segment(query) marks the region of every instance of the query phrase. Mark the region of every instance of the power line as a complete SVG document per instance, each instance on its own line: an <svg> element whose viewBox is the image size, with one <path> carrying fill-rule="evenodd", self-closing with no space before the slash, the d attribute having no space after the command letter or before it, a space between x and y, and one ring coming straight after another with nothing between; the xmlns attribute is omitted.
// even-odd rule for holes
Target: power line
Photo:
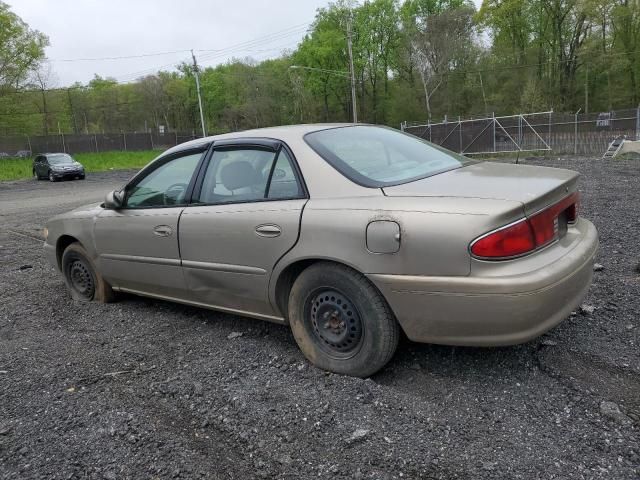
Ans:
<svg viewBox="0 0 640 480"><path fill-rule="evenodd" d="M132 59L150 57L168 55L182 53L187 53L191 51L190 49L179 50L156 52L152 52L137 54L113 56L77 58L48 59L48 61L57 63L60 62L79 62L102 61L111 61L127 59ZM259 38L221 49L196 49L195 52L223 52L229 48L241 45L251 42L252 43L256 40L263 40L273 35L291 30L309 26L311 22L304 22L264 36Z"/></svg>
<svg viewBox="0 0 640 480"><path fill-rule="evenodd" d="M305 23L292 26L266 35L242 42L220 49L196 50L198 52L209 52L211 53L200 56L200 62L210 61L215 58L219 58L244 49L250 49L254 47L260 46L294 35L302 33L311 23L306 21ZM149 68L117 77L119 81L126 82L149 73L154 73L163 68L175 66L177 62L174 62L158 67ZM185 64L188 61L184 60Z"/></svg>
<svg viewBox="0 0 640 480"><path fill-rule="evenodd" d="M102 61L107 61L127 59L132 59L150 57L168 55L189 52L189 50L176 50L174 51L161 52L140 54L135 55L115 56L105 57L83 58L61 59L48 59L48 61L56 63L61 62L79 62Z"/></svg>

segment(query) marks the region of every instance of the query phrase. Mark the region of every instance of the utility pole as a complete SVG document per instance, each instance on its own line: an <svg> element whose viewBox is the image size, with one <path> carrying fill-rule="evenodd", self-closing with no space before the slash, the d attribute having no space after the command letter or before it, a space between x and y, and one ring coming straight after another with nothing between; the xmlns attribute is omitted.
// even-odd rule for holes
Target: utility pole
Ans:
<svg viewBox="0 0 640 480"><path fill-rule="evenodd" d="M203 137L206 137L206 133L203 113L202 102L200 88L198 68L197 62L193 50L191 50L192 55L194 72L196 83L197 92L199 107L200 117Z"/></svg>
<svg viewBox="0 0 640 480"><path fill-rule="evenodd" d="M588 101L589 103L588 92L588 86L589 68L588 63L585 63L585 110L585 114L589 114L589 106Z"/></svg>
<svg viewBox="0 0 640 480"><path fill-rule="evenodd" d="M482 93L485 110L485 115L486 115L488 111L487 104L484 87L483 84L482 76L481 72L477 72L479 73L479 79Z"/></svg>
<svg viewBox="0 0 640 480"><path fill-rule="evenodd" d="M353 63L352 44L351 19L351 12L349 12L349 16L347 22L347 40L349 60L350 67L351 87L352 105L353 119L353 123L358 123L357 114L356 95L355 80L355 76Z"/></svg>

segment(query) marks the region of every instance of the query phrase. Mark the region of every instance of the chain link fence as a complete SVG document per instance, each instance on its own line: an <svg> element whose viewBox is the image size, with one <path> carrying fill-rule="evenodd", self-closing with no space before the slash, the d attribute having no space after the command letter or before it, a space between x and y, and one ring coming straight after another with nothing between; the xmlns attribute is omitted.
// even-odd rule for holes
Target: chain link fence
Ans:
<svg viewBox="0 0 640 480"><path fill-rule="evenodd" d="M430 141L453 151L468 155L490 153L498 153L532 151L551 151L560 154L603 155L610 142L620 135L630 140L640 140L640 108L622 110L584 114L578 112L574 114L558 113L552 111L503 116L486 116L452 120L446 119L442 122L421 124L416 122L404 122L401 126L402 130Z"/></svg>
<svg viewBox="0 0 640 480"><path fill-rule="evenodd" d="M184 133L170 132L162 134L158 133L135 133L95 134L64 134L41 136L18 136L0 137L0 157L25 156L38 153L55 152L63 152L72 154L83 153L113 151L120 151L163 150L198 137L193 133Z"/></svg>

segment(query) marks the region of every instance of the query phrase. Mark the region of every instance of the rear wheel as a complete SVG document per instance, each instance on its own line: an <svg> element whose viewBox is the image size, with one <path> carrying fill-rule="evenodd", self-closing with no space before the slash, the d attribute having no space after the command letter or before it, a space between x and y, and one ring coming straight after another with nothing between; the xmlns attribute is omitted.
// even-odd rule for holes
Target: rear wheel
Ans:
<svg viewBox="0 0 640 480"><path fill-rule="evenodd" d="M33 176L35 180L39 180L41 179L39 175L38 174L34 168L33 172Z"/></svg>
<svg viewBox="0 0 640 480"><path fill-rule="evenodd" d="M75 300L86 302L93 300L104 303L111 302L114 298L114 293L111 287L102 277L98 272L93 262L85 250L80 243L73 243L65 249L62 258L62 270L66 284Z"/></svg>
<svg viewBox="0 0 640 480"><path fill-rule="evenodd" d="M310 267L302 272L293 285L289 301L289 319L295 339L303 353L312 363L320 368L338 373L361 377L367 377L382 368L392 357L398 344L399 326L385 299L363 275L345 266L327 262L321 262Z"/></svg>

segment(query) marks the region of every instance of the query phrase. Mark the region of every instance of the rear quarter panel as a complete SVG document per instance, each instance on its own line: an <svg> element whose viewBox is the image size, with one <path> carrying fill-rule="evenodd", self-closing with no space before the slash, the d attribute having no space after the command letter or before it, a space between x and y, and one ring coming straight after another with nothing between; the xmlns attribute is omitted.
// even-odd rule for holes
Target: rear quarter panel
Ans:
<svg viewBox="0 0 640 480"><path fill-rule="evenodd" d="M307 203L302 216L300 237L295 247L284 256L275 268L270 285L270 296L275 306L275 280L288 265L303 259L326 259L346 264L364 274L376 273L409 275L466 276L470 274L471 262L468 246L473 239L499 225L508 223L523 216L523 206L520 202L489 199L467 199L443 197L418 198L394 197L377 196L325 199L312 199ZM396 253L382 254L369 252L366 243L366 228L371 221L390 220L400 225L400 248Z"/></svg>

